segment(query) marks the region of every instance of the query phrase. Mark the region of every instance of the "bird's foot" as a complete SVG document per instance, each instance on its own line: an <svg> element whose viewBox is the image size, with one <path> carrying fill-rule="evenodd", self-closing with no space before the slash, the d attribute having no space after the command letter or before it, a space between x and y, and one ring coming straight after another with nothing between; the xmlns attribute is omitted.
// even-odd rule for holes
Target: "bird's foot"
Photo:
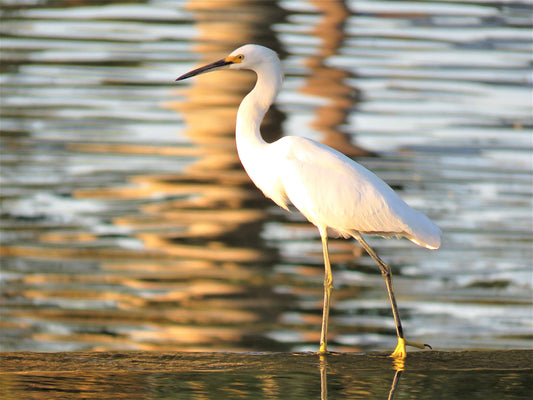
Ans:
<svg viewBox="0 0 533 400"><path fill-rule="evenodd" d="M408 341L403 338L398 338L398 343L396 348L394 351L390 356L390 357L395 358L399 358L403 359L407 356L406 347L407 346L415 347L421 349L425 349L427 346L430 350L431 349L433 348L428 344L424 344L413 342Z"/></svg>
<svg viewBox="0 0 533 400"><path fill-rule="evenodd" d="M317 354L322 355L328 354L327 347L325 343L321 343L319 350L317 353Z"/></svg>

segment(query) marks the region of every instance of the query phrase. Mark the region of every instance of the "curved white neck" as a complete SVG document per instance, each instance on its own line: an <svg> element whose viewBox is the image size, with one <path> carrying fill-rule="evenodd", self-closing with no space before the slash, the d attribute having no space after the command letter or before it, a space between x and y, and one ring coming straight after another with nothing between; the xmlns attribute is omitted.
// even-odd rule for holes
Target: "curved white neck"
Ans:
<svg viewBox="0 0 533 400"><path fill-rule="evenodd" d="M287 209L287 198L286 193L279 178L280 173L276 170L279 164L277 158L283 155L277 151L276 143L269 144L263 140L260 131L260 125L264 116L280 90L283 77L280 60L274 52L253 68L257 74L257 81L255 87L242 101L237 115L236 138L238 154L244 168L255 185L263 192L266 197L270 198L281 207Z"/></svg>
<svg viewBox="0 0 533 400"><path fill-rule="evenodd" d="M266 60L256 68L257 80L255 87L243 100L240 105L237 116L236 129L236 139L239 156L244 166L248 172L246 159L250 158L254 158L256 152L267 144L263 139L260 132L260 125L266 113L280 90L283 77L280 61L274 57Z"/></svg>

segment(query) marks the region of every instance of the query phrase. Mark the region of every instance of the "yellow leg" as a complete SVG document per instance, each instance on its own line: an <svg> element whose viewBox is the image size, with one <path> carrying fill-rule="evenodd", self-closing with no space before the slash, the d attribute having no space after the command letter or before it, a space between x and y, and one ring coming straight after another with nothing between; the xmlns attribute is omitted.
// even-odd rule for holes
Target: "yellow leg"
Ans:
<svg viewBox="0 0 533 400"><path fill-rule="evenodd" d="M396 328L398 339L397 347L391 355L394 358L405 358L407 354L406 349L406 345L423 349L427 347L431 348L431 346L407 341L404 337L403 330L393 289L391 272L389 266L381 260L361 236L357 234L354 236L368 253L378 265L385 280Z"/></svg>
<svg viewBox="0 0 533 400"><path fill-rule="evenodd" d="M328 324L329 312L330 298L333 287L333 280L329 258L328 247L328 241L327 234L326 230L320 230L321 239L322 241L324 261L325 270L324 285L324 291L323 312L321 334L320 343L319 354L323 354L327 353L327 336Z"/></svg>

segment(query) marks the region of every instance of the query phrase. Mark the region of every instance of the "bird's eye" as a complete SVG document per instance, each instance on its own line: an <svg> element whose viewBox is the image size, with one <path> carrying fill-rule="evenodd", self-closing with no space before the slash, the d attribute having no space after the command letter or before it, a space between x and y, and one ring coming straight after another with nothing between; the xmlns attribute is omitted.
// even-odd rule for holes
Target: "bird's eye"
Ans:
<svg viewBox="0 0 533 400"><path fill-rule="evenodd" d="M236 62L241 62L244 58L245 57L241 54L240 54L236 56L235 59Z"/></svg>

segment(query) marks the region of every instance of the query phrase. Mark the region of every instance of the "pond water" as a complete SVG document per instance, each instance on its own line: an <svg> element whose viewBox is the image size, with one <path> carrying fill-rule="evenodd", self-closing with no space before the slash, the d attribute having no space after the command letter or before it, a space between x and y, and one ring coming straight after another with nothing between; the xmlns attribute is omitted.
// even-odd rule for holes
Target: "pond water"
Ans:
<svg viewBox="0 0 533 400"><path fill-rule="evenodd" d="M131 351L113 352L0 353L0 366L3 398L48 399L81 398L106 399L251 399L289 399L293 400L316 399L326 400L343 399L440 399L471 400L530 399L532 387L532 350L500 351L422 352L410 354L404 369L392 368L392 360L384 354L338 353L324 356L308 353L233 353L215 352L191 353Z"/></svg>
<svg viewBox="0 0 533 400"><path fill-rule="evenodd" d="M287 214L261 195L242 170L234 147L234 122L238 104L254 83L253 73L219 72L177 84L175 78L199 65L218 59L248 41L265 45L280 53L286 74L284 87L261 129L269 142L285 135L300 135L319 140L349 155L391 184L408 203L428 215L443 231L443 248L430 252L404 240L369 239L370 244L392 265L395 287L407 337L441 350L533 348L532 340L532 198L532 148L531 1L515 1L280 1L6 1L2 3L1 280L0 350L75 350L316 351L320 332L323 269L320 241L316 229L295 212ZM385 287L376 265L354 242L338 239L330 242L335 282L329 333L331 351L391 350L396 340Z"/></svg>

